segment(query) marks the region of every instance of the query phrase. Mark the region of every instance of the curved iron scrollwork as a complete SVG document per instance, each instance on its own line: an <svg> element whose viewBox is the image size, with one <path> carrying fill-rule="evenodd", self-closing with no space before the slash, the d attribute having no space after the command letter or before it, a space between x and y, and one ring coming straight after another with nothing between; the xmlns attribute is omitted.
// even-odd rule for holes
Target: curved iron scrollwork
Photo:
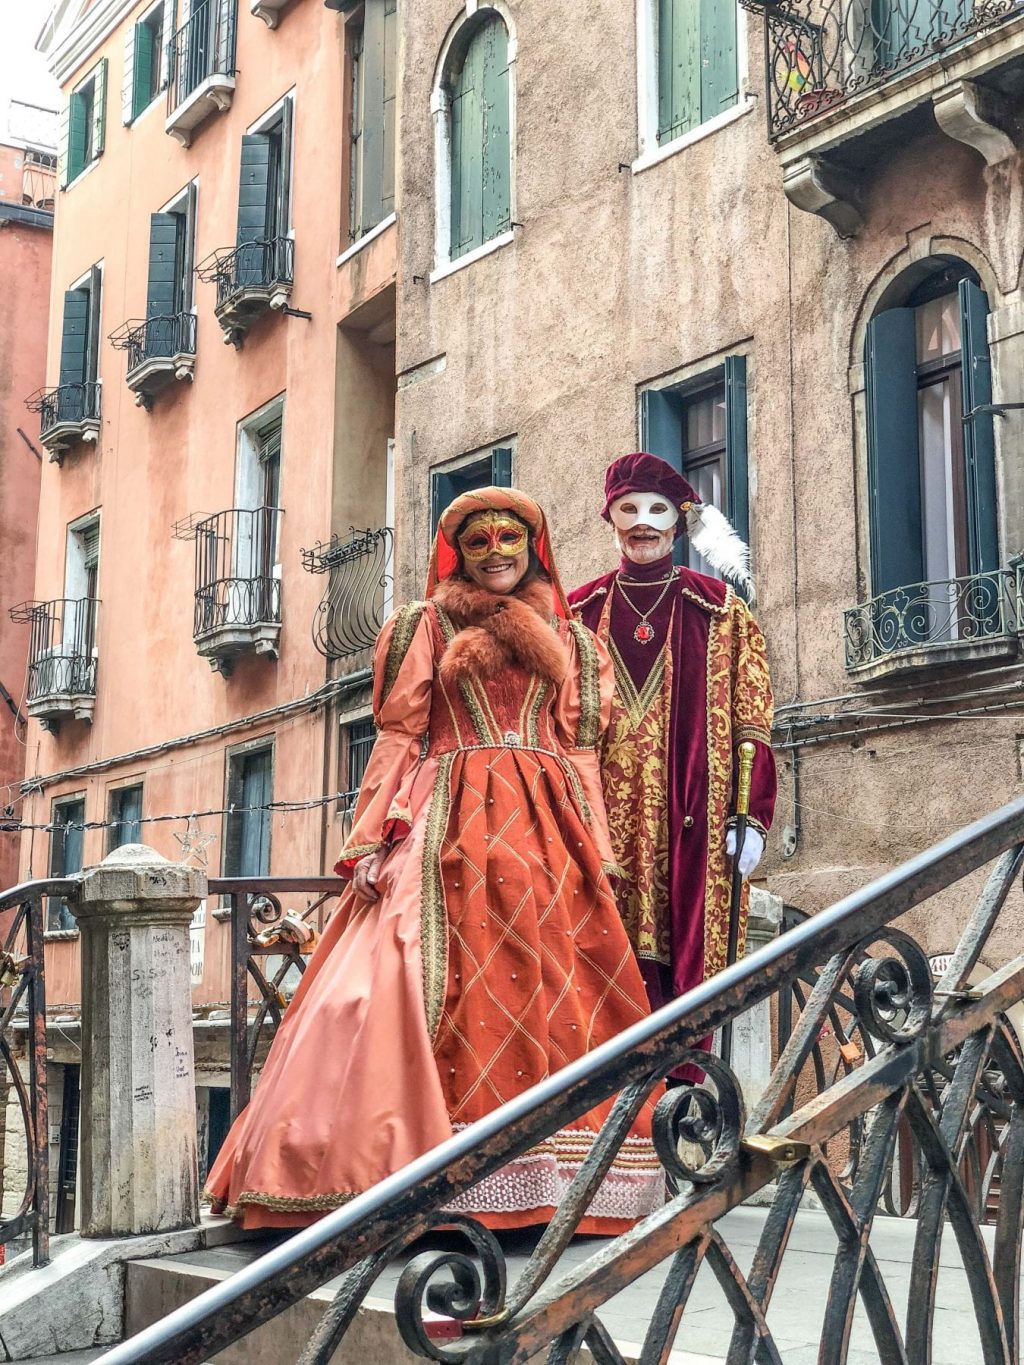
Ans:
<svg viewBox="0 0 1024 1365"><path fill-rule="evenodd" d="M771 1302L804 1194L813 1190L836 1237L832 1274L823 1302L820 1360L841 1363L848 1357L855 1310L862 1302L879 1361L927 1360L940 1306L939 1254L945 1229L951 1227L963 1258L984 1361L1012 1365L1019 1361L1020 1252L1024 1217L1024 1055L1004 1014L1024 997L1024 952L994 971L980 965L1004 905L1024 866L1024 800L1019 800L787 932L752 955L469 1127L315 1225L239 1277L108 1353L109 1365L202 1362L336 1274L345 1276L316 1333L295 1356L301 1365L326 1365L386 1263L424 1233L453 1224L466 1243L416 1255L402 1274L397 1303L399 1330L413 1352L446 1365L528 1360L542 1352L564 1365L586 1344L601 1365L621 1365L623 1354L600 1315L617 1293L656 1266L665 1271L638 1358L653 1365L668 1361L685 1322L699 1269L708 1265L732 1314L728 1360L781 1362ZM465 1213L471 1187L613 1095L609 1116L514 1283L508 1282L496 1239ZM668 1199L628 1232L603 1240L582 1259L561 1258L646 1101L656 1095L657 1152L672 1182ZM745 1116L738 1082L718 1059L693 1051L700 1040L756 1006L788 998L801 980L802 1007L762 1093ZM917 1220L906 1321L900 1323L870 1239L902 1144L914 1152ZM994 860L988 881L940 978L933 983L925 954L899 918ZM723 1216L759 1191L770 1204L752 1260L733 1256ZM661 1082L685 1060L703 1069L701 1085L660 1095ZM981 1230L983 1216L995 1219L994 1255ZM851 1131L859 1135L855 1148L842 1148Z"/></svg>
<svg viewBox="0 0 1024 1365"><path fill-rule="evenodd" d="M317 610L313 625L313 641L318 651L327 658L345 658L373 646L390 606L392 598L394 532L390 527L352 531L349 538L341 542L335 535L327 545L319 543L311 549L303 551L303 565L309 572L329 574L327 588Z"/></svg>
<svg viewBox="0 0 1024 1365"><path fill-rule="evenodd" d="M1002 570L945 581L926 582L893 589L844 611L845 662L848 668L864 665L891 654L928 647L995 639L1015 633L1018 625L1018 591L1015 573Z"/></svg>

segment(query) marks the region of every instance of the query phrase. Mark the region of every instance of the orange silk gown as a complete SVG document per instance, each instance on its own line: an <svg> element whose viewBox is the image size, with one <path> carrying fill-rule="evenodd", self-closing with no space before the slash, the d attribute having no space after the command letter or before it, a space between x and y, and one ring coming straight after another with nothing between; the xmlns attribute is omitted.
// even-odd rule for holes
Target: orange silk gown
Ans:
<svg viewBox="0 0 1024 1365"><path fill-rule="evenodd" d="M380 732L365 774L352 833L338 867L343 872L390 837L397 840L384 863L373 905L345 892L285 1014L251 1103L234 1125L207 1181L213 1200L247 1226L295 1226L341 1204L644 1016L648 1010L645 990L603 866L610 858L595 748L608 718L613 680L604 648L578 623L557 625L571 658L567 679L557 688L520 668L506 669L498 678L445 686L436 669L453 627L436 602L403 607L381 632L375 659L374 714ZM611 1106L607 1102L467 1191L450 1206L499 1229L549 1221ZM650 1102L624 1143L580 1230L617 1233L664 1201L663 1176L650 1141Z"/></svg>

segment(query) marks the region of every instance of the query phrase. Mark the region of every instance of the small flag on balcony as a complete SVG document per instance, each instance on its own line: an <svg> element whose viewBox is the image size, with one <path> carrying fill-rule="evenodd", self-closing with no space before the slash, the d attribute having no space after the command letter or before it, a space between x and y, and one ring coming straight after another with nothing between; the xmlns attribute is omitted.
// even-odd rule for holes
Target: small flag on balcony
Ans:
<svg viewBox="0 0 1024 1365"><path fill-rule="evenodd" d="M787 80L788 87L796 92L800 92L809 81L811 74L811 67L810 63L796 42L792 39L788 39L785 46L790 59L790 69Z"/></svg>

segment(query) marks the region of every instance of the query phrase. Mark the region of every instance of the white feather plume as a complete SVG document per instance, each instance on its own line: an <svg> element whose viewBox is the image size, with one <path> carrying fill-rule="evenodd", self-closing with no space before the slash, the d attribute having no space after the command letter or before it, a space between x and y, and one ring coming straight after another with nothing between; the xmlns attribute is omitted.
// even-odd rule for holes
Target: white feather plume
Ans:
<svg viewBox="0 0 1024 1365"><path fill-rule="evenodd" d="M755 591L750 572L750 550L723 514L711 504L703 503L691 507L686 516L687 533L691 544L710 566L734 584L744 590L749 604L754 605Z"/></svg>

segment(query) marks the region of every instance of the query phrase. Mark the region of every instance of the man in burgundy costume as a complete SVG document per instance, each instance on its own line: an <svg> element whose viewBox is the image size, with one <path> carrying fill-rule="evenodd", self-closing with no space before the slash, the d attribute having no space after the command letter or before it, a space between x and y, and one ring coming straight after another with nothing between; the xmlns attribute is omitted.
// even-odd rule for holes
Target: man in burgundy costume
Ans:
<svg viewBox="0 0 1024 1365"><path fill-rule="evenodd" d="M673 564L674 540L684 533L709 565L751 592L747 548L718 510L701 502L692 487L665 460L639 452L618 459L607 469L603 518L613 524L621 559L620 568L579 588L569 599L578 617L609 647L617 677L612 717L600 757L613 849L619 864L618 905L641 966L653 1009L681 994L726 966L735 832L729 827L735 807L736 749L743 740L756 744L748 829L740 857L740 872L748 877L761 857L774 809L777 776L771 747L772 697L763 637L747 606L730 583ZM742 954L746 921L745 888L739 939Z"/></svg>

